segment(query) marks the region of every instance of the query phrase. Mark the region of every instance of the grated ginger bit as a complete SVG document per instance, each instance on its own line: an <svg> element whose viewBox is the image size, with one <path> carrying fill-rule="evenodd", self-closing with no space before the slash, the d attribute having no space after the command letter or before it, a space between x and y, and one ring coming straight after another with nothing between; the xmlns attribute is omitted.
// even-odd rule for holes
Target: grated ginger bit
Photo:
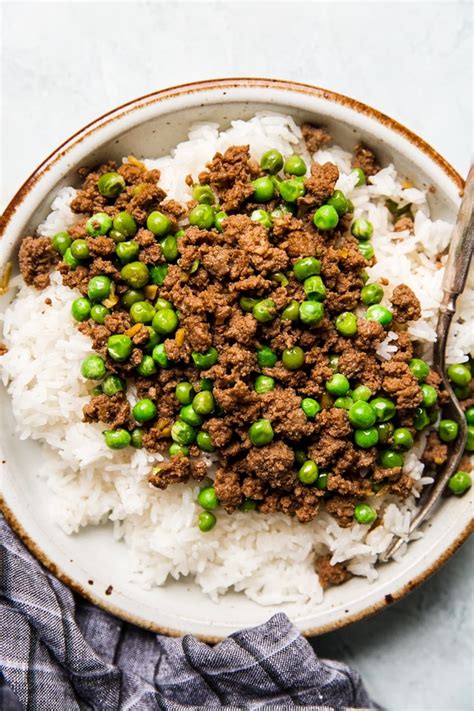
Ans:
<svg viewBox="0 0 474 711"><path fill-rule="evenodd" d="M177 343L178 347L182 346L185 340L185 333L186 333L184 328L180 328L176 331L175 338L175 342Z"/></svg>
<svg viewBox="0 0 474 711"><path fill-rule="evenodd" d="M147 285L144 289L145 296L150 299L154 299L156 297L158 290L158 285L152 284L151 285Z"/></svg>
<svg viewBox="0 0 474 711"><path fill-rule="evenodd" d="M141 323L137 323L125 331L125 335L132 337L138 333L141 329L142 325Z"/></svg>
<svg viewBox="0 0 474 711"><path fill-rule="evenodd" d="M413 184L409 179L405 179L402 184L402 188L405 189L411 188L415 186Z"/></svg>
<svg viewBox="0 0 474 711"><path fill-rule="evenodd" d="M349 254L347 249L340 249L338 253L340 257L345 258L349 255L347 254Z"/></svg>
<svg viewBox="0 0 474 711"><path fill-rule="evenodd" d="M171 428L167 427L162 430L162 434L165 436L169 436L171 433Z"/></svg>
<svg viewBox="0 0 474 711"><path fill-rule="evenodd" d="M127 159L129 163L138 167L145 168L145 164L134 156L133 155L129 155L128 154Z"/></svg>

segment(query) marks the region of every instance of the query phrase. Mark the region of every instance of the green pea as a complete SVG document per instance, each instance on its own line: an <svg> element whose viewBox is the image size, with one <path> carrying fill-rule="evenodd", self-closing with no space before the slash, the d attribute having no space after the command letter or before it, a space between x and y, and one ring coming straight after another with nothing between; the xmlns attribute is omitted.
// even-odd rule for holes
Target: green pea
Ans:
<svg viewBox="0 0 474 711"><path fill-rule="evenodd" d="M143 291L138 290L130 289L121 297L121 302L125 308L130 309L133 304L145 300L145 296Z"/></svg>
<svg viewBox="0 0 474 711"><path fill-rule="evenodd" d="M263 446L269 443L273 440L274 434L272 426L270 421L265 419L260 419L253 423L248 430L249 439L253 445L258 447Z"/></svg>
<svg viewBox="0 0 474 711"><path fill-rule="evenodd" d="M316 415L321 409L320 404L313 398L308 397L302 399L300 405L303 411L308 419L314 419Z"/></svg>
<svg viewBox="0 0 474 711"><path fill-rule="evenodd" d="M298 472L298 477L301 482L305 484L310 485L314 483L318 478L318 467L316 463L312 460L307 460L301 467Z"/></svg>
<svg viewBox="0 0 474 711"><path fill-rule="evenodd" d="M354 513L354 517L358 523L365 525L369 525L375 521L377 517L377 512L369 505L364 503L360 503L355 506Z"/></svg>
<svg viewBox="0 0 474 711"><path fill-rule="evenodd" d="M338 224L339 220L339 216L335 208L330 205L323 205L316 210L313 217L313 224L320 230L325 231L334 229Z"/></svg>
<svg viewBox="0 0 474 711"><path fill-rule="evenodd" d="M281 314L281 319L286 320L294 321L298 320L300 311L300 306L297 300L291 300L289 304L285 307Z"/></svg>
<svg viewBox="0 0 474 711"><path fill-rule="evenodd" d="M474 405L468 407L465 412L465 417L468 424L473 425L474 425Z"/></svg>
<svg viewBox="0 0 474 711"><path fill-rule="evenodd" d="M271 219L279 219L289 214L294 215L296 212L296 206L292 204L285 205L287 204L282 203L270 213Z"/></svg>
<svg viewBox="0 0 474 711"><path fill-rule="evenodd" d="M169 231L171 227L171 222L169 218L160 211L154 211L148 216L146 224L148 229L156 236L162 237L166 235Z"/></svg>
<svg viewBox="0 0 474 711"><path fill-rule="evenodd" d="M166 354L165 345L162 343L158 343L160 344L155 345L152 351L152 356L154 361L159 365L164 368L169 367L169 360Z"/></svg>
<svg viewBox="0 0 474 711"><path fill-rule="evenodd" d="M452 475L448 482L448 486L451 492L456 495L459 496L465 493L472 485L472 480L471 476L468 472L464 471L458 471L453 475Z"/></svg>
<svg viewBox="0 0 474 711"><path fill-rule="evenodd" d="M150 268L150 277L152 284L158 285L162 285L166 279L168 268L168 264L160 264Z"/></svg>
<svg viewBox="0 0 474 711"><path fill-rule="evenodd" d="M199 391L205 390L208 391L212 392L213 388L213 382L211 379L207 378L201 378L198 382L198 387Z"/></svg>
<svg viewBox="0 0 474 711"><path fill-rule="evenodd" d="M98 385L91 389L91 395L95 397L103 394L103 390L101 385Z"/></svg>
<svg viewBox="0 0 474 711"><path fill-rule="evenodd" d="M362 280L364 284L366 284L369 278L369 276L366 270L362 270L360 273L360 277Z"/></svg>
<svg viewBox="0 0 474 711"><path fill-rule="evenodd" d="M88 319L90 315L91 307L90 301L84 297L79 297L72 302L71 307L71 313L73 317L76 321L82 322Z"/></svg>
<svg viewBox="0 0 474 711"><path fill-rule="evenodd" d="M469 369L466 365L462 364L451 364L447 369L447 374L450 381L457 385L462 386L468 385L471 380L471 373Z"/></svg>
<svg viewBox="0 0 474 711"><path fill-rule="evenodd" d="M260 367L266 367L270 368L274 366L277 362L278 358L276 354L270 347L266 346L262 346L257 352L257 361Z"/></svg>
<svg viewBox="0 0 474 711"><path fill-rule="evenodd" d="M159 296L156 300L155 305L155 309L158 311L164 309L173 309L171 302Z"/></svg>
<svg viewBox="0 0 474 711"><path fill-rule="evenodd" d="M175 235L169 235L160 241L160 247L163 255L167 262L175 262L179 255L177 240Z"/></svg>
<svg viewBox="0 0 474 711"><path fill-rule="evenodd" d="M106 368L104 360L100 356L96 355L90 355L83 360L81 366L81 372L82 376L88 379L95 380L100 380L104 377L106 372Z"/></svg>
<svg viewBox="0 0 474 711"><path fill-rule="evenodd" d="M107 350L111 358L120 362L127 360L131 354L133 346L131 338L123 334L116 334L109 337L107 343Z"/></svg>
<svg viewBox="0 0 474 711"><path fill-rule="evenodd" d="M114 374L109 374L104 380L102 384L103 393L110 397L114 395L118 392L125 390L125 384L123 380L118 376Z"/></svg>
<svg viewBox="0 0 474 711"><path fill-rule="evenodd" d="M178 419L173 425L171 429L171 436L174 442L183 445L187 446L191 444L195 441L196 437L196 432L192 426L180 419Z"/></svg>
<svg viewBox="0 0 474 711"><path fill-rule="evenodd" d="M215 447L214 447L211 435L207 432L203 431L198 431L196 438L196 443L199 448L203 451L211 453L215 451Z"/></svg>
<svg viewBox="0 0 474 711"><path fill-rule="evenodd" d="M472 425L468 425L467 428L467 438L465 447L465 451L471 452L474 451L474 426Z"/></svg>
<svg viewBox="0 0 474 711"><path fill-rule="evenodd" d="M375 424L376 418L376 413L369 403L362 401L356 401L351 407L348 412L349 420L354 427L358 429L366 429L370 428Z"/></svg>
<svg viewBox="0 0 474 711"><path fill-rule="evenodd" d="M319 472L318 477L315 483L317 488L321 490L325 490L327 489L329 476L327 472L321 472L323 471Z"/></svg>
<svg viewBox="0 0 474 711"><path fill-rule="evenodd" d="M213 225L214 227L215 217L214 209L209 205L203 204L199 204L190 211L189 216L189 220L190 224L202 229L210 229Z"/></svg>
<svg viewBox="0 0 474 711"><path fill-rule="evenodd" d="M251 312L256 304L259 302L259 299L252 297L246 296L242 296L239 300L239 304L240 308L246 312Z"/></svg>
<svg viewBox="0 0 474 711"><path fill-rule="evenodd" d="M144 324L149 323L153 320L155 315L155 311L152 305L147 301L138 301L131 306L130 311L130 315L134 323L140 323Z"/></svg>
<svg viewBox="0 0 474 711"><path fill-rule="evenodd" d="M359 242L358 246L358 250L366 260L370 261L374 256L375 254L374 248L370 242Z"/></svg>
<svg viewBox="0 0 474 711"><path fill-rule="evenodd" d="M306 164L303 158L299 155L293 154L286 159L284 166L284 171L286 174L298 176L303 176L306 174L307 168Z"/></svg>
<svg viewBox="0 0 474 711"><path fill-rule="evenodd" d="M370 405L375 414L376 420L379 422L385 422L391 419L395 416L396 412L396 408L394 403L390 400L382 397L378 397L371 400Z"/></svg>
<svg viewBox="0 0 474 711"><path fill-rule="evenodd" d="M200 264L200 260L196 259L192 262L191 266L188 271L190 275L195 273L199 268Z"/></svg>
<svg viewBox="0 0 474 711"><path fill-rule="evenodd" d="M215 515L208 511L204 511L199 514L198 521L198 526L201 532L207 532L211 530L216 524L217 520Z"/></svg>
<svg viewBox="0 0 474 711"><path fill-rule="evenodd" d="M383 299L384 291L381 285L377 283L372 283L364 286L361 290L361 300L364 304L369 306L374 304L378 304Z"/></svg>
<svg viewBox="0 0 474 711"><path fill-rule="evenodd" d="M324 316L324 305L316 301L305 301L300 304L299 311L299 317L302 322L306 325L315 325L320 323Z"/></svg>
<svg viewBox="0 0 474 711"><path fill-rule="evenodd" d="M117 244L115 251L118 257L122 264L126 264L131 262L136 259L139 252L139 246L137 242L133 241L124 241Z"/></svg>
<svg viewBox="0 0 474 711"><path fill-rule="evenodd" d="M137 261L126 264L121 270L121 276L127 285L135 289L139 289L145 286L149 280L149 272L147 267L144 263Z"/></svg>
<svg viewBox="0 0 474 711"><path fill-rule="evenodd" d="M306 278L304 282L304 290L310 300L323 301L326 297L326 289L323 281L320 276L311 276Z"/></svg>
<svg viewBox="0 0 474 711"><path fill-rule="evenodd" d="M247 512L255 510L257 506L257 502L253 500L249 499L245 499L239 506L239 510L243 512Z"/></svg>
<svg viewBox="0 0 474 711"><path fill-rule="evenodd" d="M72 243L70 248L71 252L75 259L80 260L84 260L88 258L90 253L88 245L85 239L75 239Z"/></svg>
<svg viewBox="0 0 474 711"><path fill-rule="evenodd" d="M332 376L330 380L326 381L325 387L328 392L332 395L339 396L343 396L347 394L350 389L350 385L349 381L346 376L342 374L337 373Z"/></svg>
<svg viewBox="0 0 474 711"><path fill-rule="evenodd" d="M112 226L112 220L110 216L104 212L100 212L95 214L87 220L85 227L88 234L93 237L98 236L106 235Z"/></svg>
<svg viewBox="0 0 474 711"><path fill-rule="evenodd" d="M436 389L432 386L428 384L424 383L420 387L422 393L423 399L422 404L426 407L432 407L437 401L438 397Z"/></svg>
<svg viewBox="0 0 474 711"><path fill-rule="evenodd" d="M394 449L402 451L406 451L413 447L414 441L413 436L408 428L401 427L394 430L392 437L392 445Z"/></svg>
<svg viewBox="0 0 474 711"><path fill-rule="evenodd" d="M464 385L466 386L456 386L453 388L456 396L459 400L463 400L469 398L471 393L470 386L468 385Z"/></svg>
<svg viewBox="0 0 474 711"><path fill-rule="evenodd" d="M422 407L417 407L415 411L415 415L414 417L413 424L416 430L420 431L427 427L430 423L430 419L427 414L425 409Z"/></svg>
<svg viewBox="0 0 474 711"><path fill-rule="evenodd" d="M123 235L125 239L131 237L135 236L138 228L135 220L131 214L126 211L121 212L117 213L113 220L113 229Z"/></svg>
<svg viewBox="0 0 474 711"><path fill-rule="evenodd" d="M101 301L109 296L111 291L112 282L110 278L104 275L100 275L92 277L88 284L88 295L91 301Z"/></svg>
<svg viewBox="0 0 474 711"><path fill-rule="evenodd" d="M404 462L404 458L402 454L393 450L388 449L380 453L379 458L380 465L384 468L394 468L403 467Z"/></svg>
<svg viewBox="0 0 474 711"><path fill-rule="evenodd" d="M335 354L330 354L328 358L329 364L333 372L338 372L339 356Z"/></svg>
<svg viewBox="0 0 474 711"><path fill-rule="evenodd" d="M167 335L173 333L178 326L179 320L175 311L169 308L160 308L152 318L152 326L155 331L162 335Z"/></svg>
<svg viewBox="0 0 474 711"><path fill-rule="evenodd" d="M300 466L306 462L308 458L307 454L304 450L300 449L296 449L294 452L294 456L295 458L294 460L296 464Z"/></svg>
<svg viewBox="0 0 474 711"><path fill-rule="evenodd" d="M157 369L154 361L151 355L144 355L141 361L136 369L139 375L143 377L149 377L157 372Z"/></svg>
<svg viewBox="0 0 474 711"><path fill-rule="evenodd" d="M189 405L185 405L181 408L179 413L180 417L185 423L194 427L198 427L202 425L204 421L204 418L194 410L193 406L190 403Z"/></svg>
<svg viewBox="0 0 474 711"><path fill-rule="evenodd" d="M391 438L394 431L394 425L390 422L384 422L382 423L377 423L376 427L378 434L378 440L380 444L387 444Z"/></svg>
<svg viewBox="0 0 474 711"><path fill-rule="evenodd" d="M197 503L203 508L208 510L212 510L216 509L219 505L219 500L216 494L214 486L207 486L200 490L197 499Z"/></svg>
<svg viewBox="0 0 474 711"><path fill-rule="evenodd" d="M338 332L345 336L352 336L356 334L358 329L357 324L357 318L355 314L351 312L343 312L338 315L335 321L335 327Z"/></svg>
<svg viewBox="0 0 474 711"><path fill-rule="evenodd" d="M118 172L109 172L100 176L97 184L99 192L104 196L110 198L116 198L125 187L125 180Z"/></svg>
<svg viewBox="0 0 474 711"><path fill-rule="evenodd" d="M367 240L371 238L373 234L373 227L372 223L368 220L363 218L357 218L353 223L351 227L351 232L353 236L360 240Z"/></svg>
<svg viewBox="0 0 474 711"><path fill-rule="evenodd" d="M296 178L292 178L287 180L284 180L278 183L278 190L282 199L286 202L291 204L296 202L298 198L303 196L305 192L304 184L300 180Z"/></svg>
<svg viewBox="0 0 474 711"><path fill-rule="evenodd" d="M111 229L108 234L109 239L110 238L117 244L121 242L126 241L127 237L122 233L114 229Z"/></svg>
<svg viewBox="0 0 474 711"><path fill-rule="evenodd" d="M367 319L376 321L383 326L388 326L392 322L393 316L390 310L383 306L379 304L374 304L367 309L366 316Z"/></svg>
<svg viewBox="0 0 474 711"><path fill-rule="evenodd" d="M97 323L102 325L105 321L105 319L110 313L109 309L103 305L99 303L100 304L95 304L91 307L90 311L90 315L93 320Z"/></svg>
<svg viewBox="0 0 474 711"><path fill-rule="evenodd" d="M257 321L262 323L270 321L274 319L277 315L275 302L271 299L263 299L256 304L252 310L252 314Z"/></svg>
<svg viewBox="0 0 474 711"><path fill-rule="evenodd" d="M355 185L357 188L366 184L366 176L364 171L360 168L354 168L351 173L351 174L355 174L357 177L357 181Z"/></svg>
<svg viewBox="0 0 474 711"><path fill-rule="evenodd" d="M366 429L357 429L354 434L354 438L357 445L362 448L366 449L375 446L378 442L378 433L376 427L371 427Z"/></svg>
<svg viewBox="0 0 474 711"><path fill-rule="evenodd" d="M175 391L175 395L177 399L181 404L186 405L191 403L195 393L192 384L186 381L182 381L176 385Z"/></svg>
<svg viewBox="0 0 474 711"><path fill-rule="evenodd" d="M143 433L141 428L134 428L130 434L131 436L131 445L135 448L139 449L142 448L143 444Z"/></svg>
<svg viewBox="0 0 474 711"><path fill-rule="evenodd" d="M258 178L252 182L252 184L254 191L253 196L253 200L258 203L262 203L270 201L274 196L275 191L274 184L271 178L266 176Z"/></svg>
<svg viewBox="0 0 474 711"><path fill-rule="evenodd" d="M333 404L333 407L337 407L336 408L349 410L352 405L353 405L354 401L351 397L347 396L341 396L336 398Z"/></svg>
<svg viewBox="0 0 474 711"><path fill-rule="evenodd" d="M314 257L306 257L299 260L294 264L293 269L294 273L296 277L299 281L303 281L309 277L320 274L321 264L319 260Z"/></svg>
<svg viewBox="0 0 474 711"><path fill-rule="evenodd" d="M173 457L179 456L179 457L183 456L188 456L189 454L189 448L185 446L173 442L170 446L168 450L170 456Z"/></svg>
<svg viewBox="0 0 474 711"><path fill-rule="evenodd" d="M70 269L74 271L79 265L79 261L73 256L70 248L67 248L63 256L63 260L70 268Z"/></svg>
<svg viewBox="0 0 474 711"><path fill-rule="evenodd" d="M354 401L360 401L358 400L368 401L372 396L372 391L368 387L364 385L360 385L354 389L351 396Z"/></svg>
<svg viewBox="0 0 474 711"><path fill-rule="evenodd" d="M274 389L275 385L275 380L271 377L263 375L260 375L255 378L254 389L258 394L262 394L270 391Z"/></svg>
<svg viewBox="0 0 474 711"><path fill-rule="evenodd" d="M279 172L283 167L284 161L282 154L278 150L274 149L270 149L263 154L260 163L261 168L271 174L275 174Z"/></svg>
<svg viewBox="0 0 474 711"><path fill-rule="evenodd" d="M210 391L203 390L196 394L192 402L192 407L197 414L201 415L209 415L214 411L216 403L212 394Z"/></svg>
<svg viewBox="0 0 474 711"><path fill-rule="evenodd" d="M305 360L305 356L304 352L301 347L297 346L283 350L282 361L286 369L291 370L295 370L299 368L303 365Z"/></svg>
<svg viewBox="0 0 474 711"><path fill-rule="evenodd" d="M203 353L197 352L192 352L192 358L197 368L202 369L206 369L210 368L217 362L218 358L218 354L217 350L213 346Z"/></svg>
<svg viewBox="0 0 474 711"><path fill-rule="evenodd" d="M134 406L132 410L133 415L136 421L141 423L149 421L155 418L157 413L157 409L153 401L148 398L145 398L138 401Z"/></svg>
<svg viewBox="0 0 474 711"><path fill-rule="evenodd" d="M424 381L428 375L430 371L430 367L426 362L418 358L412 358L408 363L410 369L415 378L420 382Z"/></svg>
<svg viewBox="0 0 474 711"><path fill-rule="evenodd" d="M331 197L327 200L327 204L334 208L340 217L347 213L349 210L349 201L341 190L336 190Z"/></svg>
<svg viewBox="0 0 474 711"><path fill-rule="evenodd" d="M223 222L228 216L228 214L224 211L220 211L216 213L214 220L214 225L216 229L220 232L224 231L223 230Z"/></svg>
<svg viewBox="0 0 474 711"><path fill-rule="evenodd" d="M58 232L53 236L52 241L52 245L54 249L62 255L64 255L66 251L70 246L72 242L70 235L66 232Z"/></svg>
<svg viewBox="0 0 474 711"><path fill-rule="evenodd" d="M131 437L130 433L123 429L118 429L114 430L106 430L104 433L104 437L105 443L109 448L114 449L121 449L125 448L129 446L131 442Z"/></svg>
<svg viewBox="0 0 474 711"><path fill-rule="evenodd" d="M272 220L269 213L262 209L255 209L251 214L251 220L257 222L263 226L269 229L272 227Z"/></svg>
<svg viewBox="0 0 474 711"><path fill-rule="evenodd" d="M198 184L193 187L192 196L195 201L201 204L214 205L215 203L215 196L210 186L208 185L200 185Z"/></svg>

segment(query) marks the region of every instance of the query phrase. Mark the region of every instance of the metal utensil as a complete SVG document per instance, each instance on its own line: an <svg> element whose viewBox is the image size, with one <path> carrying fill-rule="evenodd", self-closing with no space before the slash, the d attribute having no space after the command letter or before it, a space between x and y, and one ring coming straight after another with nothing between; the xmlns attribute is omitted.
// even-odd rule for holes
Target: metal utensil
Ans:
<svg viewBox="0 0 474 711"><path fill-rule="evenodd" d="M425 519L432 511L442 494L449 479L458 468L465 446L467 434L466 420L450 382L447 378L445 360L446 346L450 325L455 312L457 299L464 289L474 247L474 165L471 165L450 246L443 281L443 299L440 307L436 330L437 336L433 352L433 367L442 379L443 385L450 395L449 403L442 408L447 416L459 424L459 434L452 446L446 465L438 474L434 483L429 490L416 515L411 522L407 538L397 538L381 558L386 561L397 551L409 536Z"/></svg>

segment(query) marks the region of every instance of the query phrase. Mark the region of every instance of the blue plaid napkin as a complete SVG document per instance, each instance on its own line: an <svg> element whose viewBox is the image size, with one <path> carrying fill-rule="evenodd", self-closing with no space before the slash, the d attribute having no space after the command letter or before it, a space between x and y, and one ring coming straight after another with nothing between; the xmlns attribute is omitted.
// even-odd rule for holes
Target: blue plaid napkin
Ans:
<svg viewBox="0 0 474 711"><path fill-rule="evenodd" d="M263 625L235 633L214 648L189 636L177 639L146 632L112 616L75 595L37 562L0 516L0 671L3 678L0 688L0 710L63 711L87 710L102 711L145 711L157 709L176 711L198 709L291 709L302 707L324 711L348 709L380 709L369 698L357 672L340 663L319 659L307 642L284 614L277 614Z"/></svg>

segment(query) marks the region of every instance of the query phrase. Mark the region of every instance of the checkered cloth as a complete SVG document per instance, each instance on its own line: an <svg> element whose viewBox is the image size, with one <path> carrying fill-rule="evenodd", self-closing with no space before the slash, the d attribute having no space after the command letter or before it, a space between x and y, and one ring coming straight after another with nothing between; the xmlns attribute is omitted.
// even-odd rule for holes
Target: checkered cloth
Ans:
<svg viewBox="0 0 474 711"><path fill-rule="evenodd" d="M0 707L3 711L23 708L33 711L68 711L83 710L112 711L164 709L170 711L201 709L291 709L301 707L324 710L354 708L379 709L370 700L357 673L340 663L318 659L309 644L283 614L278 614L259 627L240 631L213 648L189 636L177 639L149 633L122 621L93 606L74 594L36 561L0 516L0 671L4 678L0 691Z"/></svg>

